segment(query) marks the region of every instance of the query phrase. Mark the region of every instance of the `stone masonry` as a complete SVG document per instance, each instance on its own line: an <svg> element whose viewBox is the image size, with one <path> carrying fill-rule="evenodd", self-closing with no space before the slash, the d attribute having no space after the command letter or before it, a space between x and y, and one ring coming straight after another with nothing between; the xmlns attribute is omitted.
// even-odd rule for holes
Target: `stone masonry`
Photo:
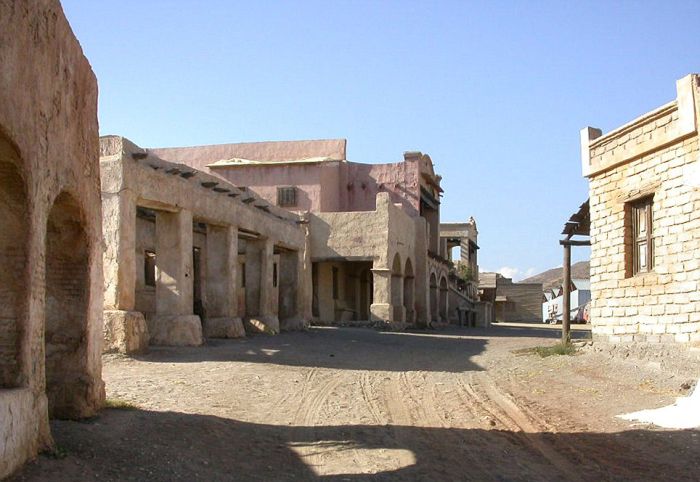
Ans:
<svg viewBox="0 0 700 482"><path fill-rule="evenodd" d="M590 313L594 337L616 343L634 341L700 343L700 261L697 254L700 249L700 166L698 160L698 114L700 110L700 88L698 75L689 75L677 81L677 99L605 135L600 130L588 127L581 132L583 174L590 180L591 256L591 281L592 305ZM633 273L633 206L640 200L651 200L651 269Z"/></svg>

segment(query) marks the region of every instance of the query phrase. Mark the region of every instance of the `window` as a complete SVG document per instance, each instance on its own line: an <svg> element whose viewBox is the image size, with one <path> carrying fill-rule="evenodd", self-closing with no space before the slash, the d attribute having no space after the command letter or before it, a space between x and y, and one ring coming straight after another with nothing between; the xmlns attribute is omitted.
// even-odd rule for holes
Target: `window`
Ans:
<svg viewBox="0 0 700 482"><path fill-rule="evenodd" d="M146 250L144 258L144 273L145 285L153 287L156 285L155 277L156 257L155 252L150 251Z"/></svg>
<svg viewBox="0 0 700 482"><path fill-rule="evenodd" d="M296 198L296 187L290 186L292 187L278 187L277 192L277 202L278 206L287 207L294 207L297 205Z"/></svg>
<svg viewBox="0 0 700 482"><path fill-rule="evenodd" d="M653 231L653 216L652 218L653 197L649 197L629 203L628 214L631 222L629 223L630 235L630 255L628 265L632 268L627 272L632 275L652 271L654 266Z"/></svg>

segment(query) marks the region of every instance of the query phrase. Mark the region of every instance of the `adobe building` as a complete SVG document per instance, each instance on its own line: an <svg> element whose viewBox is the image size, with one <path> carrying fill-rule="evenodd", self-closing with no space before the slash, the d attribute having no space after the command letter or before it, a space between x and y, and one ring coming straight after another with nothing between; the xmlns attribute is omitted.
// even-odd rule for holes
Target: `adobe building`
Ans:
<svg viewBox="0 0 700 482"><path fill-rule="evenodd" d="M386 322L396 327L405 324L443 323L449 321L449 272L452 265L447 259L447 247L440 239L440 176L435 174L430 156L419 152L406 152L401 162L386 164L365 164L346 161L346 140L319 140L312 141L269 142L174 148L148 149L151 153L165 160L184 164L209 173L255 193L273 205L299 212L308 212L312 269L312 317L316 323Z"/></svg>
<svg viewBox="0 0 700 482"><path fill-rule="evenodd" d="M591 286L592 305L590 315L594 337L616 343L633 341L695 343L700 342L700 261L698 257L700 246L700 166L698 159L698 114L700 107L699 76L695 74L678 79L676 99L604 135L599 129L588 127L581 131L582 169L590 184Z"/></svg>
<svg viewBox="0 0 700 482"><path fill-rule="evenodd" d="M4 2L0 3L0 178L0 477L6 477L24 462L52 444L49 418L78 418L92 416L104 402L104 387L101 377L102 258L98 155L97 84L93 72L69 26L58 1L38 0L29 2Z"/></svg>
<svg viewBox="0 0 700 482"><path fill-rule="evenodd" d="M480 312L484 309L480 302L478 290L479 275L478 254L479 247L477 243L478 232L476 222L472 216L467 223L441 223L439 227L441 248L441 252L446 253L447 260L454 265L456 269L450 272L449 305L451 307L449 320L460 325L475 326ZM459 250L459 259L453 259L454 250Z"/></svg>
<svg viewBox="0 0 700 482"><path fill-rule="evenodd" d="M144 351L148 345L200 345L205 337L239 337L245 335L245 330L271 333L303 327L310 320L311 272L306 253L308 238L305 220L221 179L184 165L166 162L122 137L106 136L100 139L100 161L104 218L105 350L129 353Z"/></svg>

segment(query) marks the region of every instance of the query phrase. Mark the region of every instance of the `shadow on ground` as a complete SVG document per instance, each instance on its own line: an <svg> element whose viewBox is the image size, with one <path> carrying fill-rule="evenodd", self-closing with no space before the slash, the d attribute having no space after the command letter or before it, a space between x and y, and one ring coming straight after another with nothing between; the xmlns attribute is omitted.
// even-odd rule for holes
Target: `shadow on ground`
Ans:
<svg viewBox="0 0 700 482"><path fill-rule="evenodd" d="M555 331L544 329L499 327L488 329L468 329L452 328L444 330L428 330L405 332L388 332L365 328L317 328L299 332L289 332L274 336L257 335L235 340L209 339L206 347L151 347L148 354L133 357L144 362L192 363L205 361L262 363L292 366L315 367L349 370L464 372L484 370L470 359L484 352L490 337L508 337L517 340L532 339L532 343L520 343L520 347L555 343L559 335Z"/></svg>
<svg viewBox="0 0 700 482"><path fill-rule="evenodd" d="M136 480L162 481L181 480L264 480L268 481L309 480L366 481L375 480L592 480L696 480L700 469L700 437L698 431L667 431L637 430L611 434L579 433L544 433L528 434L500 431L364 425L311 427L260 425L216 417L169 412L107 410L89 422L54 421L52 425L55 440L65 458L52 458L44 455L14 476L13 481L66 480L97 481Z"/></svg>

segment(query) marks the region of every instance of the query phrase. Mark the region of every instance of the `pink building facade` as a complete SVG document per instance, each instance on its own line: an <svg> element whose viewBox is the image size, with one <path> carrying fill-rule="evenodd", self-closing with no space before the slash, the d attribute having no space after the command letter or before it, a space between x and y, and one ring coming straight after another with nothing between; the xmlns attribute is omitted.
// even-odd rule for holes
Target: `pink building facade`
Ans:
<svg viewBox="0 0 700 482"><path fill-rule="evenodd" d="M430 156L419 152L405 152L401 162L382 164L366 164L346 161L346 139L332 140L267 142L174 148L155 148L148 151L165 160L183 164L205 171L233 184L248 189L272 204L294 211L309 213L314 279L314 318L316 322L385 321L423 325L433 322L445 322L454 317L449 305L449 264L445 245L440 243L440 176L435 174ZM358 219L361 213L374 213L374 219L384 223L389 234L380 240L352 241L354 235L344 227Z"/></svg>

